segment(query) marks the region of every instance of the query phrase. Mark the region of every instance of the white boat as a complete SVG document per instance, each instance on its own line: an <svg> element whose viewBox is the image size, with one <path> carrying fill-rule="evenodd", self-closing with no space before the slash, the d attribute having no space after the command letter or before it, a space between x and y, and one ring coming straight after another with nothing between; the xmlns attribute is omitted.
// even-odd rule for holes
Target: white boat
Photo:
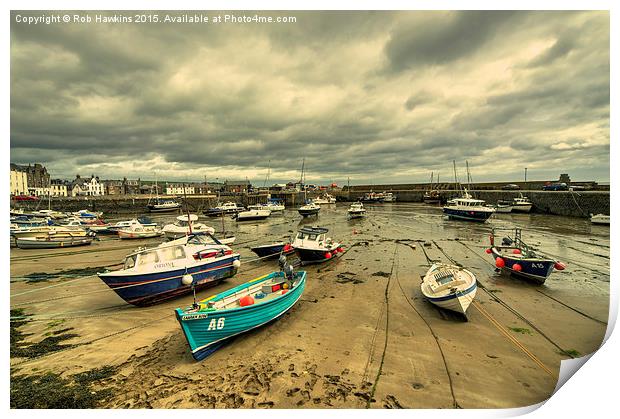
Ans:
<svg viewBox="0 0 620 419"><path fill-rule="evenodd" d="M85 209L83 209L76 212L72 212L71 215L77 217L84 219L93 219L100 218L103 214L103 212L90 211Z"/></svg>
<svg viewBox="0 0 620 419"><path fill-rule="evenodd" d="M320 206L313 202L312 202L302 206L297 211L304 217L312 215L317 215L321 208Z"/></svg>
<svg viewBox="0 0 620 419"><path fill-rule="evenodd" d="M18 239L23 238L46 239L50 237L84 237L90 235L84 228L72 228L61 226L42 226L44 227L23 228L19 228L15 230L11 230L11 235Z"/></svg>
<svg viewBox="0 0 620 419"><path fill-rule="evenodd" d="M268 210L272 212L280 212L285 210L285 206L283 204L279 204L271 202L268 203L264 204L257 204L248 206L249 211L250 210Z"/></svg>
<svg viewBox="0 0 620 419"><path fill-rule="evenodd" d="M244 211L237 213L234 217L238 222L242 221L246 221L263 220L271 215L271 211L267 209L262 209L260 210L254 209L250 210Z"/></svg>
<svg viewBox="0 0 620 419"><path fill-rule="evenodd" d="M327 261L340 255L344 252L340 244L325 236L329 229L321 227L304 227L299 230L295 239L291 245L297 253L303 265L311 263L319 263Z"/></svg>
<svg viewBox="0 0 620 419"><path fill-rule="evenodd" d="M48 209L44 209L44 210L33 211L31 215L43 217L48 217L52 219L57 219L64 218L66 217L65 213Z"/></svg>
<svg viewBox="0 0 620 419"><path fill-rule="evenodd" d="M366 214L366 210L361 202L352 203L348 210L348 214L349 218L360 218L365 216Z"/></svg>
<svg viewBox="0 0 620 419"><path fill-rule="evenodd" d="M313 200L313 202L317 204L317 205L330 204L336 204L336 198L327 193L324 194L324 195L320 197Z"/></svg>
<svg viewBox="0 0 620 419"><path fill-rule="evenodd" d="M443 209L444 214L450 218L469 221L474 221L485 222L495 211L495 209L487 207L484 200L473 199L465 189L462 198L456 198L452 200L448 201L448 205L444 206Z"/></svg>
<svg viewBox="0 0 620 419"><path fill-rule="evenodd" d="M497 203L499 204L491 205L487 205L487 207L492 208L494 209L496 213L510 213L514 210L512 205Z"/></svg>
<svg viewBox="0 0 620 419"><path fill-rule="evenodd" d="M135 225L135 224L123 229L119 229L117 232L120 239L139 239L156 237L161 236L162 230L155 226L151 226Z"/></svg>
<svg viewBox="0 0 620 419"><path fill-rule="evenodd" d="M432 265L424 277L421 284L421 290L424 296L433 304L442 308L464 314L475 297L477 289L477 283L474 274L467 270L457 266L446 264L438 263Z"/></svg>
<svg viewBox="0 0 620 419"><path fill-rule="evenodd" d="M393 202L397 199L396 198L391 192L383 192L383 202Z"/></svg>
<svg viewBox="0 0 620 419"><path fill-rule="evenodd" d="M208 233L198 233L189 235L173 240L165 242L159 245L159 247L177 244L177 245L194 244L192 245L205 244L219 244L228 245L233 244L236 238L235 236L220 238Z"/></svg>
<svg viewBox="0 0 620 419"><path fill-rule="evenodd" d="M108 227L108 230L115 232L122 229L126 229L132 226L156 227L158 223L150 222L150 219L131 219L133 220L120 221Z"/></svg>
<svg viewBox="0 0 620 419"><path fill-rule="evenodd" d="M205 214L211 216L218 216L224 214L235 214L245 210L245 207L239 206L234 202L226 202L226 203L218 205L203 212Z"/></svg>
<svg viewBox="0 0 620 419"><path fill-rule="evenodd" d="M176 239L191 233L203 233L207 232L211 234L215 233L215 229L202 223L197 223L194 221L198 220L198 216L194 214L190 214L188 220L188 215L183 215L176 217L177 221L173 224L164 225L163 232L167 239Z"/></svg>
<svg viewBox="0 0 620 419"><path fill-rule="evenodd" d="M596 215L591 215L590 219L592 224L609 225L610 225L610 215L598 214Z"/></svg>
<svg viewBox="0 0 620 419"><path fill-rule="evenodd" d="M172 199L163 199L157 198L153 203L147 204L148 210L153 213L172 212L179 210L181 207L180 203Z"/></svg>
<svg viewBox="0 0 620 419"><path fill-rule="evenodd" d="M93 239L91 236L77 237L59 237L50 236L43 238L36 238L32 237L20 238L16 238L16 247L23 249L38 249L57 248L72 247L86 245L90 245Z"/></svg>
<svg viewBox="0 0 620 419"><path fill-rule="evenodd" d="M126 302L139 306L149 305L210 286L214 285L229 277L235 275L240 265L238 253L234 253L228 246L213 244L189 244L179 245L166 243L165 245L147 249L142 249L127 256L122 269L98 274L100 278Z"/></svg>
<svg viewBox="0 0 620 419"><path fill-rule="evenodd" d="M512 201L502 200L498 201L498 204L506 205L510 205L514 208L512 210L515 212L530 212L531 208L532 208L533 204L528 198L519 193L519 197L512 198Z"/></svg>

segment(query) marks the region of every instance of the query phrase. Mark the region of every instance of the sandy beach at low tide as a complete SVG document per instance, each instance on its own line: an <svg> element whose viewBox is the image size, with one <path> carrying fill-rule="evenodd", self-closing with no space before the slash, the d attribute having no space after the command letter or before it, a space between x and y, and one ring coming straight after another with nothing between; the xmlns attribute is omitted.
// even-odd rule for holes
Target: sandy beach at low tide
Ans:
<svg viewBox="0 0 620 419"><path fill-rule="evenodd" d="M547 399L555 388L561 360L590 353L598 348L605 333L609 301L609 228L590 225L588 220L531 214L497 214L486 225L444 220L440 208L398 203L369 206L367 219L347 221L345 204L322 208L319 218L303 220L293 209L262 222L242 224L226 219L226 228L238 237L233 249L242 254L240 273L215 287L199 292L199 300L277 269L276 262L256 261L248 247L288 238L302 225L320 225L330 228L329 236L343 243L348 252L333 262L301 268L308 272L306 290L300 301L280 320L239 337L204 361L194 362L173 311L177 307L188 307L193 301L190 295L142 309L127 304L94 275L61 274L69 269L118 269L125 255L138 246L158 244L158 240L122 241L106 237L90 246L47 250L11 250L11 309L20 309L31 318L20 329L32 344L55 332L68 329L76 335L63 343L77 346L33 358L10 358L14 374L40 374L48 371L67 376L107 365L116 366L115 374L96 383L97 387L111 389L111 395L98 403L103 408L262 408L503 408L527 406ZM522 226L525 241L568 264L564 272L555 271L543 286L536 286L495 272L491 257L485 253L491 226ZM475 274L480 284L475 303L468 310L468 322L425 301L418 284L428 268L428 259L461 263ZM38 272L58 275L47 282L28 283L26 275ZM502 333L501 327L540 361L536 362ZM221 230L221 220L204 218L200 220Z"/></svg>

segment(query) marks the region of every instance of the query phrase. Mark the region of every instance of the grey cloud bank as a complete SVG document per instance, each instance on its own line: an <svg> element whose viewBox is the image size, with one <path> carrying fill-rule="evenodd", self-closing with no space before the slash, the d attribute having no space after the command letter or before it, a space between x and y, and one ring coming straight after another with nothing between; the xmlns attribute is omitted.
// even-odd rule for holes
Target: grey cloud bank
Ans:
<svg viewBox="0 0 620 419"><path fill-rule="evenodd" d="M554 178L564 171L579 179L609 180L609 14L605 12L348 12L256 12L260 14L295 16L297 23L264 25L158 24L68 24L28 25L16 22L14 16L40 16L42 12L13 12L11 28L11 161L18 163L42 162L58 177L95 173L105 177L160 177L182 180L249 178L262 183L269 160L274 181L297 179L303 156L309 171L307 180L363 183L426 181L432 169L451 179L451 160L469 161L475 180L518 180L527 166L529 178Z"/></svg>

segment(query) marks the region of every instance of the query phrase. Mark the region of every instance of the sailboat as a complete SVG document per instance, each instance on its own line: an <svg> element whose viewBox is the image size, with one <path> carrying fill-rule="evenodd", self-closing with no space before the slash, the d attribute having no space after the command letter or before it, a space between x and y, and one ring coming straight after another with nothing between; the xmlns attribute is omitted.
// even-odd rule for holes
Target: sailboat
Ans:
<svg viewBox="0 0 620 419"><path fill-rule="evenodd" d="M430 188L424 195L423 202L429 204L435 204L440 203L440 195L438 190L437 189L433 189L433 177L434 173L432 171L431 174ZM439 180L439 174L438 176L438 182Z"/></svg>
<svg viewBox="0 0 620 419"><path fill-rule="evenodd" d="M157 176L156 178L155 187L156 193L156 197L153 203L151 203L151 198L147 204L147 207L150 212L156 212L160 213L167 212L172 212L176 211L181 208L181 204L173 199L164 199L160 198L158 189L157 184Z"/></svg>
<svg viewBox="0 0 620 419"><path fill-rule="evenodd" d="M314 202L309 202L307 198L307 188L305 182L305 170L304 172L305 164L305 158L302 163L302 169L300 181L303 185L304 193L304 205L298 209L299 214L304 217L312 215L318 215L319 211L320 211L321 207Z"/></svg>

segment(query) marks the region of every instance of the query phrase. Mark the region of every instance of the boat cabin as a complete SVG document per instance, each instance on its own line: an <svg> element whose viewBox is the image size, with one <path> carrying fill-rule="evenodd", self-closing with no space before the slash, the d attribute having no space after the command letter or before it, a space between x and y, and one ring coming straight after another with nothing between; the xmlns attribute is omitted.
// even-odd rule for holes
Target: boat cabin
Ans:
<svg viewBox="0 0 620 419"><path fill-rule="evenodd" d="M321 247L330 244L332 241L332 239L326 237L326 233L329 231L327 228L319 227L304 227L298 231L298 233L293 244L293 247L304 247L309 245L315 247Z"/></svg>
<svg viewBox="0 0 620 419"><path fill-rule="evenodd" d="M183 246L168 246L164 247L144 250L128 255L125 259L123 270L128 270L129 269L138 270L147 269L152 270L154 264L163 264L167 262L172 262L176 260L182 260L187 258L185 250Z"/></svg>

